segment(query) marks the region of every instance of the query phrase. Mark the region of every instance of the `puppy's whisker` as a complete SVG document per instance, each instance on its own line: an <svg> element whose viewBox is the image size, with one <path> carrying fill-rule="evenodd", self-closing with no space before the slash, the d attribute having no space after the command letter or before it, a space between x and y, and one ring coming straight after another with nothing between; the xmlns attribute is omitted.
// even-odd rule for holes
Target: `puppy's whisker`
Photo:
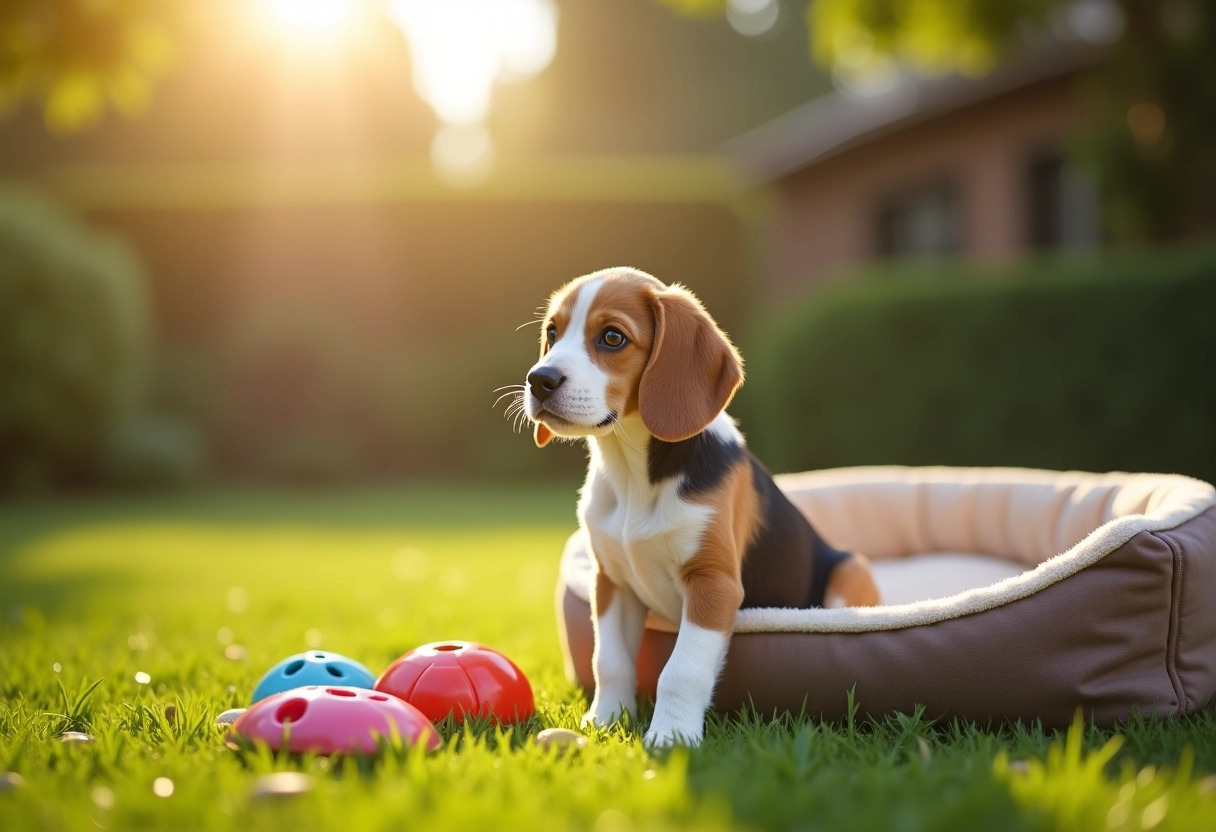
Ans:
<svg viewBox="0 0 1216 832"><path fill-rule="evenodd" d="M522 384L510 384L495 388L492 392L497 392L503 390L515 389L516 390L521 390L525 389L526 385Z"/></svg>
<svg viewBox="0 0 1216 832"><path fill-rule="evenodd" d="M625 429L623 424L618 416L613 416L611 422L614 434L618 436L622 442L638 453L643 451Z"/></svg>
<svg viewBox="0 0 1216 832"><path fill-rule="evenodd" d="M515 331L518 331L526 327L542 324L545 318L537 318L537 319L526 322L517 327Z"/></svg>

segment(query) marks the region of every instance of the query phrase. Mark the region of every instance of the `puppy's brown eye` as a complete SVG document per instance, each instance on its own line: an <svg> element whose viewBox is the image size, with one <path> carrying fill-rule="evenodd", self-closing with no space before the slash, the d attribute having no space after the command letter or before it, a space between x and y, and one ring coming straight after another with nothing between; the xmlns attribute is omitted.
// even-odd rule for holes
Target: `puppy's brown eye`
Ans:
<svg viewBox="0 0 1216 832"><path fill-rule="evenodd" d="M547 344L551 347L555 344L557 336L557 330L556 326L551 324L546 329Z"/></svg>
<svg viewBox="0 0 1216 832"><path fill-rule="evenodd" d="M602 345L611 349L618 349L624 345L627 339L620 331L614 328L607 328L601 335L599 340Z"/></svg>

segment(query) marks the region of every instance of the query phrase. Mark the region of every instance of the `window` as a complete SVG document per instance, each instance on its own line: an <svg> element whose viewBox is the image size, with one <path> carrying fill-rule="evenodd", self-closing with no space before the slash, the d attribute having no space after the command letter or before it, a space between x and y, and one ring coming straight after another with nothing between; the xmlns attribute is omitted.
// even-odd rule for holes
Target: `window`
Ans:
<svg viewBox="0 0 1216 832"><path fill-rule="evenodd" d="M1037 153L1031 157L1026 169L1027 243L1033 249L1092 248L1100 242L1100 205L1096 186L1084 172L1068 164L1057 151Z"/></svg>
<svg viewBox="0 0 1216 832"><path fill-rule="evenodd" d="M961 245L960 215L957 189L951 181L940 181L933 184L895 194L882 201L877 212L877 250L879 255L889 257L953 255L959 252Z"/></svg>

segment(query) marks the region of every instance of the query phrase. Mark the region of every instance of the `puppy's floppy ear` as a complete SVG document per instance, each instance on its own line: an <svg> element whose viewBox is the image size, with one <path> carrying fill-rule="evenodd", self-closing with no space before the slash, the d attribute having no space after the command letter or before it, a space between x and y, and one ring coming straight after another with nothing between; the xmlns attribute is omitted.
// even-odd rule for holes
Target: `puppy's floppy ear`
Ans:
<svg viewBox="0 0 1216 832"><path fill-rule="evenodd" d="M640 381L638 405L642 421L654 437L669 442L682 441L704 430L727 405L743 380L742 360L735 348L693 295L682 287L671 287L655 294L652 301L655 321L655 334L650 357Z"/></svg>

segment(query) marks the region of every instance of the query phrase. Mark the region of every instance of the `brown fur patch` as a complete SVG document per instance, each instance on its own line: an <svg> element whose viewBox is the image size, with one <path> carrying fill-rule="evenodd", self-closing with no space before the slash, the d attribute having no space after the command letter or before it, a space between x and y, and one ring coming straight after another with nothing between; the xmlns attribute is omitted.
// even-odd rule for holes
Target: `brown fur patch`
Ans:
<svg viewBox="0 0 1216 832"><path fill-rule="evenodd" d="M595 574L594 613L596 617L602 616L609 608L615 594L616 586L601 570Z"/></svg>
<svg viewBox="0 0 1216 832"><path fill-rule="evenodd" d="M845 606L851 607L868 606L876 606L880 604L880 596L873 579L868 559L856 553L852 557L839 563L831 572L825 590L825 604L837 599Z"/></svg>
<svg viewBox="0 0 1216 832"><path fill-rule="evenodd" d="M727 406L743 379L742 361L736 349L692 294L681 287L671 287L655 296L655 335L649 361L640 379L638 399L641 417L651 435L668 442L682 441L700 432Z"/></svg>
<svg viewBox="0 0 1216 832"><path fill-rule="evenodd" d="M623 273L606 277L596 295L586 321L585 338L588 351L592 359L610 378L606 393L606 404L620 416L624 416L638 411L638 385L650 357L654 336L654 296L665 287L658 281L640 274ZM630 342L620 350L597 349L596 342L600 334L609 326L617 327Z"/></svg>
<svg viewBox="0 0 1216 832"><path fill-rule="evenodd" d="M758 497L753 486L751 468L744 460L734 467L720 488L706 494L699 502L713 508L713 518L705 531L701 549L680 568L680 577L686 592L686 610L689 620L701 627L721 632L729 632L744 597L741 575L742 557L759 521Z"/></svg>

